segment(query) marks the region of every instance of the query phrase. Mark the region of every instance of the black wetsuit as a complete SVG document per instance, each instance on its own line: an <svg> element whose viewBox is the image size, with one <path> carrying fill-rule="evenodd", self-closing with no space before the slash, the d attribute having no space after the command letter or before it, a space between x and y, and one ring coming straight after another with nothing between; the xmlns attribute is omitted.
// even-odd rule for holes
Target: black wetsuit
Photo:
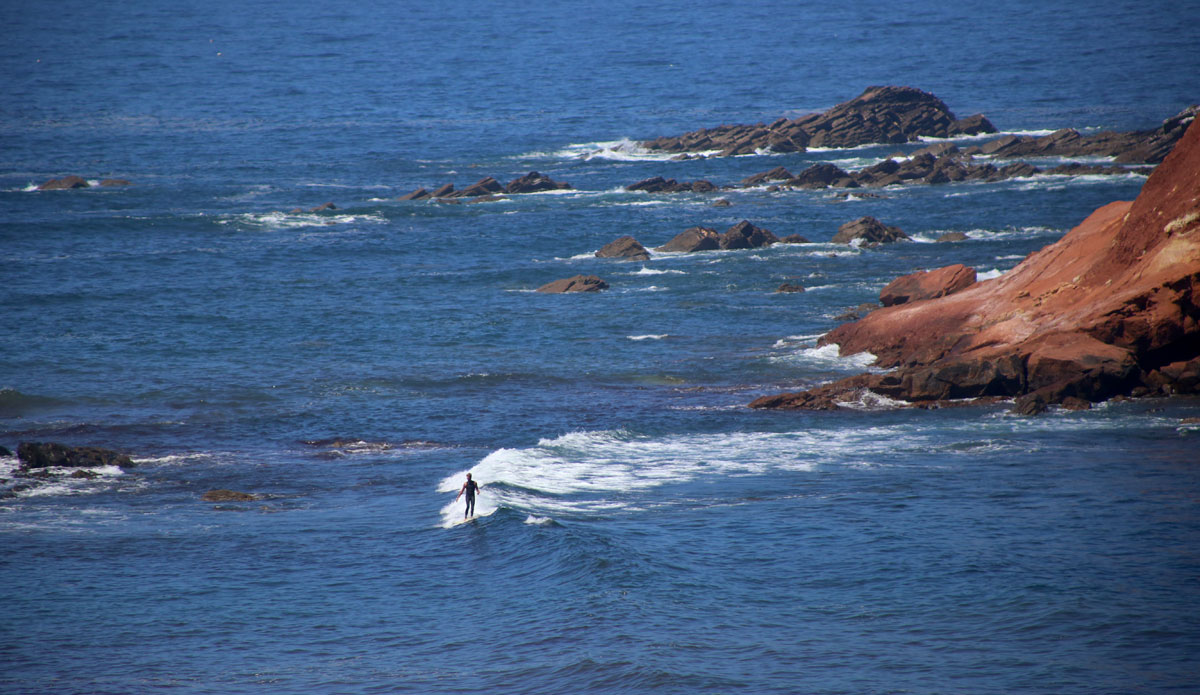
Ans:
<svg viewBox="0 0 1200 695"><path fill-rule="evenodd" d="M466 509L464 513L464 517L469 516L473 516L475 504L475 496L478 485L474 480L469 480L465 483L466 505Z"/></svg>

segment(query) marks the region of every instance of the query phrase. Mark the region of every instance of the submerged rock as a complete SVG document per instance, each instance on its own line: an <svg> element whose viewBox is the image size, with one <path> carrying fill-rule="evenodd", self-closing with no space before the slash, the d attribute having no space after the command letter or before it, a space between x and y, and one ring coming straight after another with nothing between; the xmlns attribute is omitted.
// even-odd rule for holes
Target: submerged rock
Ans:
<svg viewBox="0 0 1200 695"><path fill-rule="evenodd" d="M202 495L201 500L209 502L255 501L261 498L255 494L224 489L216 489L208 491Z"/></svg>

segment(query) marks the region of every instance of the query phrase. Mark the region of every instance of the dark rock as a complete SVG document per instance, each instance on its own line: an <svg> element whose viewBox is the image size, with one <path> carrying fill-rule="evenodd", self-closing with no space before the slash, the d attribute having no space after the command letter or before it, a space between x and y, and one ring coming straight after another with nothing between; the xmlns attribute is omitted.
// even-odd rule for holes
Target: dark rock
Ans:
<svg viewBox="0 0 1200 695"><path fill-rule="evenodd" d="M728 199L720 198L712 202L712 207L728 207L732 205Z"/></svg>
<svg viewBox="0 0 1200 695"><path fill-rule="evenodd" d="M808 147L850 147L873 143L902 143L916 140L922 136L945 137L996 131L982 114L957 120L944 103L932 95L913 87L869 87L864 93L821 114L812 114L795 119L780 119L769 125L727 125L695 131L674 137L663 137L642 143L647 149L670 151L720 150L721 156L748 154L763 150L782 152L802 152Z"/></svg>
<svg viewBox="0 0 1200 695"><path fill-rule="evenodd" d="M749 187L758 185L767 181L773 181L787 180L794 177L786 168L779 166L779 167L744 178L741 182L742 187Z"/></svg>
<svg viewBox="0 0 1200 695"><path fill-rule="evenodd" d="M13 452L5 447L0 445L0 457L9 457L13 456Z"/></svg>
<svg viewBox="0 0 1200 695"><path fill-rule="evenodd" d="M203 494L201 500L209 502L227 502L250 501L255 501L260 498L256 495L251 493L241 492L225 489L214 489Z"/></svg>
<svg viewBox="0 0 1200 695"><path fill-rule="evenodd" d="M439 198L448 197L455 193L455 186L451 183L447 183L434 191L430 195L434 198Z"/></svg>
<svg viewBox="0 0 1200 695"><path fill-rule="evenodd" d="M1060 405L1067 410L1078 411L1089 410L1092 408L1092 404L1087 400L1075 397L1065 397Z"/></svg>
<svg viewBox="0 0 1200 695"><path fill-rule="evenodd" d="M955 242L966 241L969 237L965 233L959 232L948 232L939 236L935 241L936 243Z"/></svg>
<svg viewBox="0 0 1200 695"><path fill-rule="evenodd" d="M769 246L778 242L778 238L768 230L760 228L747 221L743 220L729 229L725 234L721 235L719 242L720 249L728 250L754 248Z"/></svg>
<svg viewBox="0 0 1200 695"><path fill-rule="evenodd" d="M696 226L687 229L679 234L662 246L654 250L662 252L693 252L720 249L720 236L714 229Z"/></svg>
<svg viewBox="0 0 1200 695"><path fill-rule="evenodd" d="M505 189L507 193L512 194L530 193L554 190L571 190L570 184L556 181L535 171L533 171L508 183Z"/></svg>
<svg viewBox="0 0 1200 695"><path fill-rule="evenodd" d="M595 257L606 258L622 258L631 260L644 261L649 259L650 255L643 245L630 236L624 236L607 244L595 253Z"/></svg>
<svg viewBox="0 0 1200 695"><path fill-rule="evenodd" d="M1048 408L1046 401L1040 394L1027 394L1016 398L1012 412L1018 414L1028 416L1034 416L1045 412Z"/></svg>
<svg viewBox="0 0 1200 695"><path fill-rule="evenodd" d="M941 142L932 144L923 148L914 151L910 156L931 155L937 158L947 155L954 155L960 152L958 146L951 142Z"/></svg>
<svg viewBox="0 0 1200 695"><path fill-rule="evenodd" d="M58 179L50 179L39 186L37 190L64 190L91 187L87 180L79 176L71 175Z"/></svg>
<svg viewBox="0 0 1200 695"><path fill-rule="evenodd" d="M495 178L488 176L473 184L463 189L459 190L440 196L434 195L438 197L463 198L485 196L504 192L504 187Z"/></svg>
<svg viewBox="0 0 1200 695"><path fill-rule="evenodd" d="M650 193L704 192L712 192L718 190L716 186L707 180L700 180L693 182L679 182L674 179L665 179L660 176L655 176L627 186L624 190L631 191L642 191Z"/></svg>
<svg viewBox="0 0 1200 695"><path fill-rule="evenodd" d="M1027 178L1038 174L1040 170L1036 167L1026 162L1017 162L1004 166L999 169L999 174L1001 178Z"/></svg>
<svg viewBox="0 0 1200 695"><path fill-rule="evenodd" d="M853 180L851 175L835 165L827 163L823 163L814 165L803 171L797 176L792 177L785 182L787 186L810 189L823 188L836 185L840 181L846 181Z"/></svg>
<svg viewBox="0 0 1200 695"><path fill-rule="evenodd" d="M331 202L327 202L323 204L309 209L309 212L313 213L330 210L338 210L337 206Z"/></svg>
<svg viewBox="0 0 1200 695"><path fill-rule="evenodd" d="M873 217L866 216L841 225L833 238L831 243L849 244L858 239L869 245L895 242L910 239L899 227L884 225Z"/></svg>
<svg viewBox="0 0 1200 695"><path fill-rule="evenodd" d="M812 243L808 239L798 234L791 234L778 240L779 243L796 244L803 244Z"/></svg>
<svg viewBox="0 0 1200 695"><path fill-rule="evenodd" d="M784 282L777 288L776 293L800 293L805 292L805 288L800 284Z"/></svg>
<svg viewBox="0 0 1200 695"><path fill-rule="evenodd" d="M402 201L415 200L425 200L434 196L425 188L422 187L400 197L396 199Z"/></svg>
<svg viewBox="0 0 1200 695"><path fill-rule="evenodd" d="M545 293L593 292L601 291L608 288L609 284L596 276L577 275L573 277L554 281L538 288L536 292Z"/></svg>
<svg viewBox="0 0 1200 695"><path fill-rule="evenodd" d="M93 471L85 469L75 469L68 478L79 479L94 479L99 477L99 474Z"/></svg>
<svg viewBox="0 0 1200 695"><path fill-rule="evenodd" d="M975 283L977 271L961 264L956 264L934 270L914 273L897 278L887 285L880 293L880 303L886 307L920 300L937 298L955 293Z"/></svg>
<svg viewBox="0 0 1200 695"><path fill-rule="evenodd" d="M131 186L132 182L128 180L116 178L106 178L99 181L99 186L104 187L116 187Z"/></svg>
<svg viewBox="0 0 1200 695"><path fill-rule="evenodd" d="M1101 156L1114 157L1117 163L1159 163L1170 152L1196 115L1198 107L1192 105L1179 114L1168 119L1158 128L1146 131L1118 132L1105 131L1084 136L1074 129L1062 129L1045 136L1035 137L1006 136L984 144L979 149L980 153L1006 158L1051 156L1060 157Z"/></svg>
<svg viewBox="0 0 1200 695"><path fill-rule="evenodd" d="M73 447L58 443L22 442L18 444L18 457L24 469L35 469L51 467L80 467L93 468L114 465L126 468L135 466L129 456L111 450L94 447Z"/></svg>

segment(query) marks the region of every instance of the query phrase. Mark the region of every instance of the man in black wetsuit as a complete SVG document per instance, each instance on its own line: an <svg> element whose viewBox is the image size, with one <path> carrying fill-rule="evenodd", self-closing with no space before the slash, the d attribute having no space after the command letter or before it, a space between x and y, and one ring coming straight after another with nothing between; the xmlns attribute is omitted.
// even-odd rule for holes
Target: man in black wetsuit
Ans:
<svg viewBox="0 0 1200 695"><path fill-rule="evenodd" d="M456 497L456 502L465 492L466 496L466 507L464 513L464 519L474 514L475 500L475 496L479 486L472 478L471 473L466 474L466 480Z"/></svg>

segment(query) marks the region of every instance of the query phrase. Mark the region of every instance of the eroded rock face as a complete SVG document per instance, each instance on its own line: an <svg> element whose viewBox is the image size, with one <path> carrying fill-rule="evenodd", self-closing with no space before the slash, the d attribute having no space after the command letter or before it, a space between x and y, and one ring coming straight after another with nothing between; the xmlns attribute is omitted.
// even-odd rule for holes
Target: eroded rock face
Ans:
<svg viewBox="0 0 1200 695"><path fill-rule="evenodd" d="M955 293L975 283L976 279L976 270L960 264L949 266L929 271L923 271L899 277L887 285L880 293L880 302L885 307L923 299L931 299Z"/></svg>
<svg viewBox="0 0 1200 695"><path fill-rule="evenodd" d="M823 338L821 344L838 343L842 355L870 351L881 367L896 369L886 374L864 374L804 392L758 399L751 406L791 408L833 407L856 391L866 389L918 404L964 397L1017 397L1018 412L1037 412L1045 406L1076 399L1094 402L1120 395L1195 392L1200 384L1200 127L1192 126L1148 179L1136 201L1113 202L1098 209L1060 240L1029 256L1012 271L939 298L909 301L872 312L860 320L838 327Z"/></svg>
<svg viewBox="0 0 1200 695"><path fill-rule="evenodd" d="M595 292L609 288L608 283L596 276L577 275L572 277L554 281L538 288L536 292L545 293Z"/></svg>

